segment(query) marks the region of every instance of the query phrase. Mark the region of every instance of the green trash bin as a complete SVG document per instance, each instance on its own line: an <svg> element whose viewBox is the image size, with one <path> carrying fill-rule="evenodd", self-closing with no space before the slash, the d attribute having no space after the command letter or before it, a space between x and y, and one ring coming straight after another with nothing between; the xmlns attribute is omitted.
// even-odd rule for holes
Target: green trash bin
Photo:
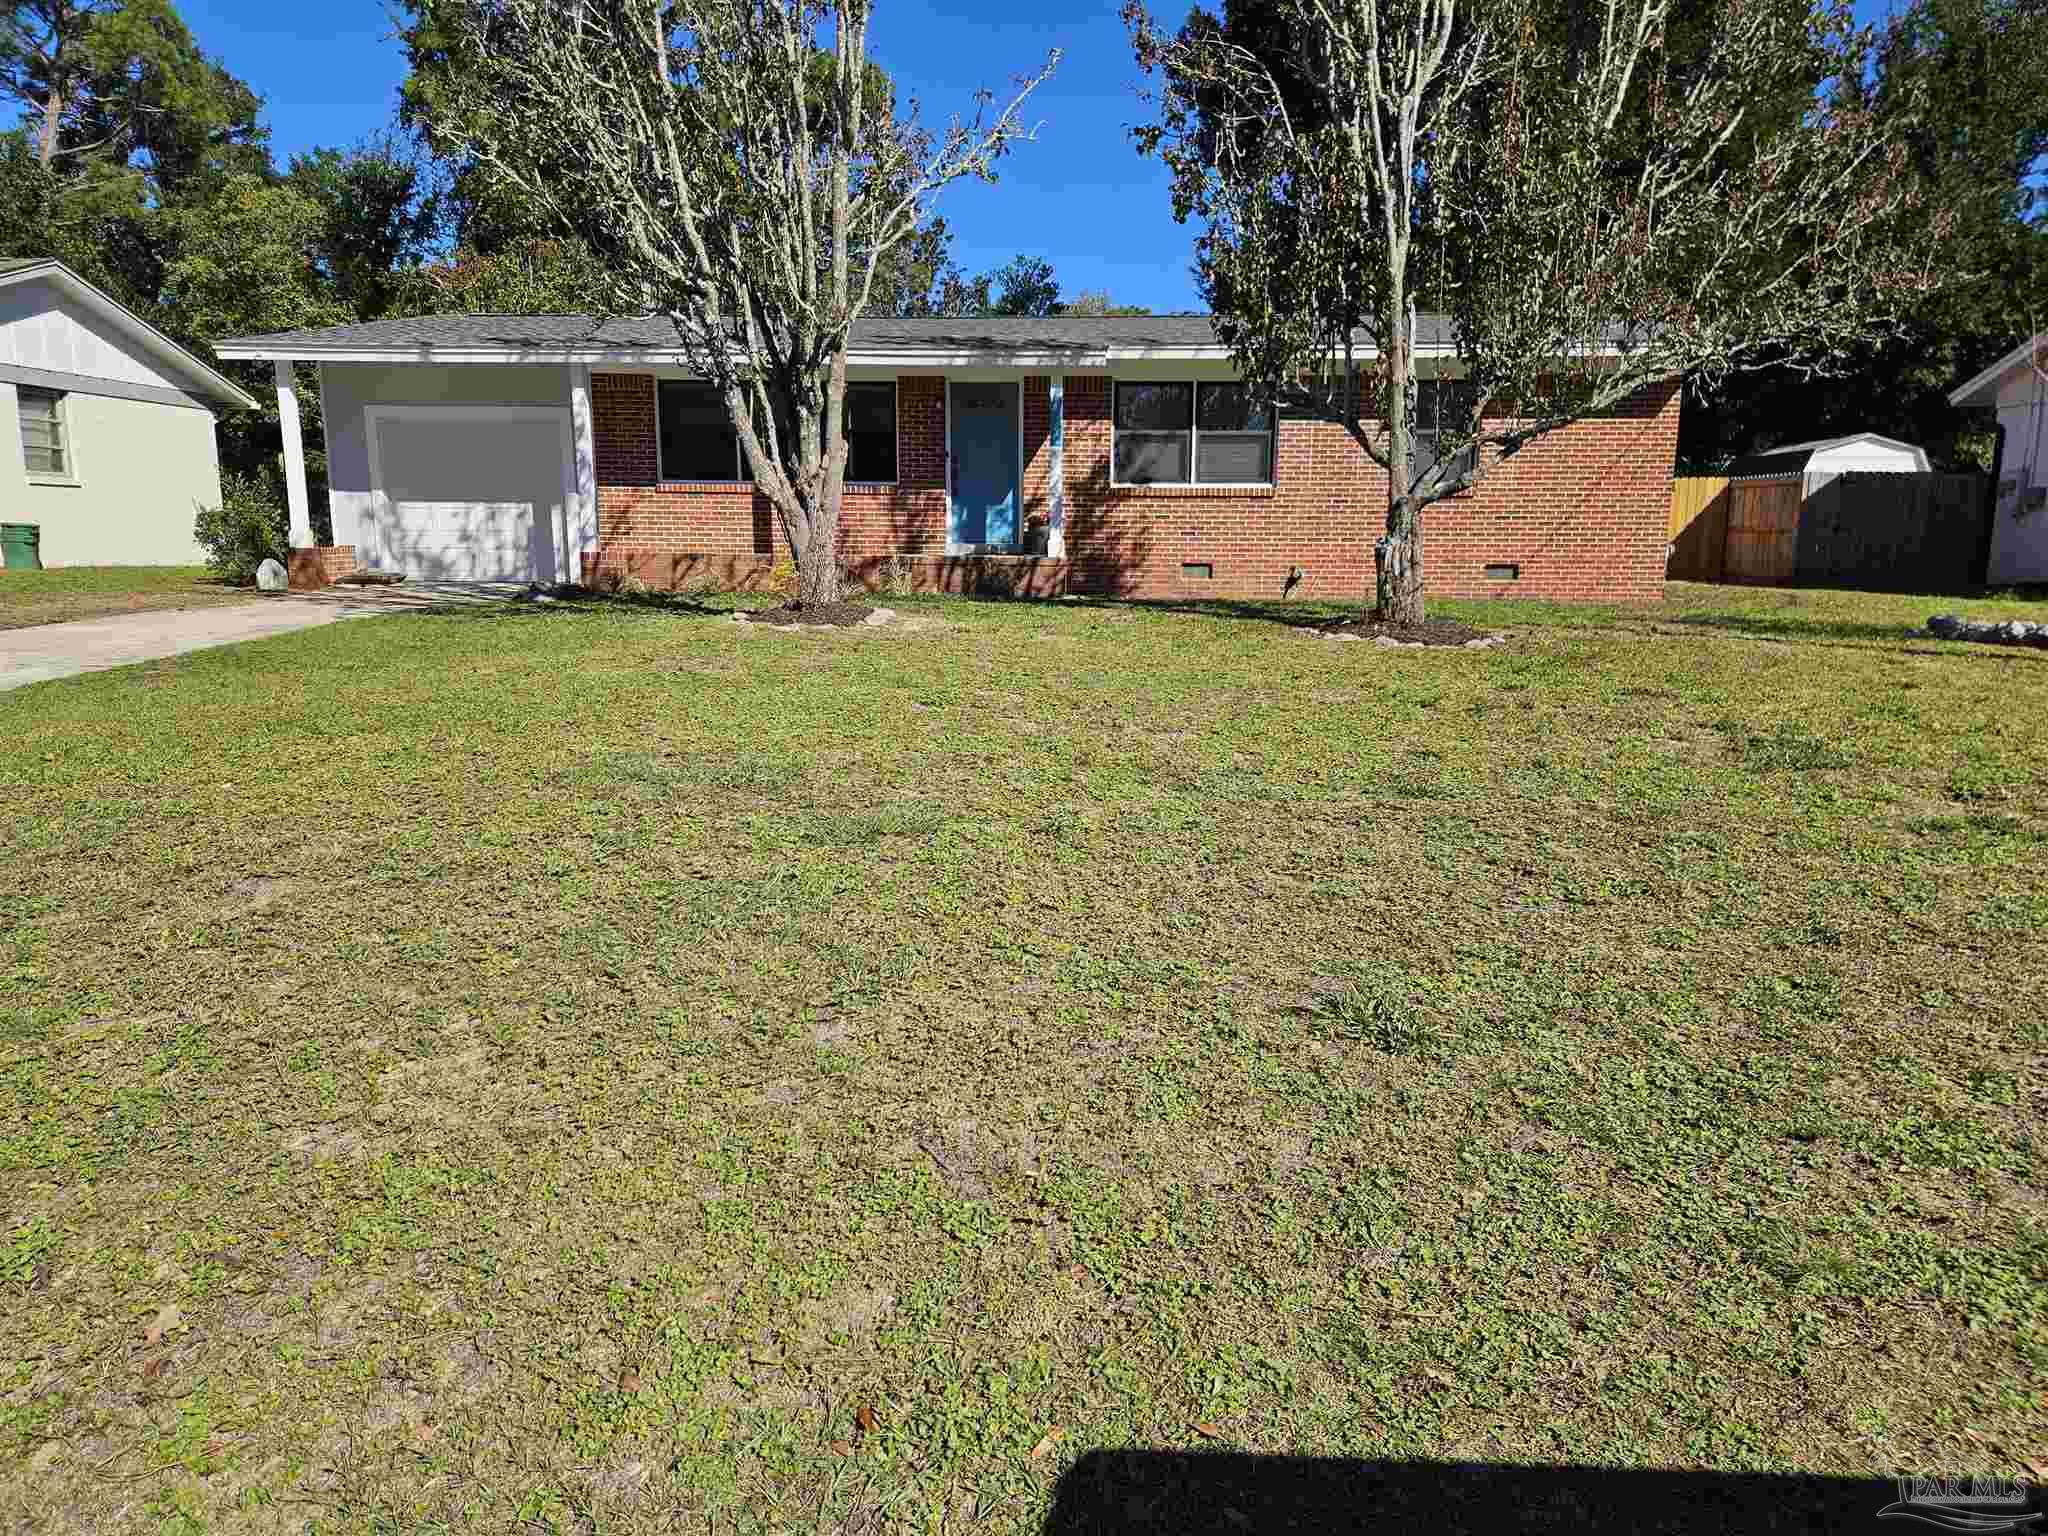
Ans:
<svg viewBox="0 0 2048 1536"><path fill-rule="evenodd" d="M31 524L7 523L0 525L0 555L4 555L4 568L38 570L42 568L39 553L39 526Z"/></svg>

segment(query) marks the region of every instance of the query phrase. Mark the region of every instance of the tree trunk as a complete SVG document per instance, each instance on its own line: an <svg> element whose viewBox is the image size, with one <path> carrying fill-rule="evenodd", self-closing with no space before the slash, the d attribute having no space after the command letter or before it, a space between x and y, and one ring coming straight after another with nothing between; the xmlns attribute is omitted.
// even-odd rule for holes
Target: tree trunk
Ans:
<svg viewBox="0 0 2048 1536"><path fill-rule="evenodd" d="M57 81L53 78L49 87L44 110L44 120L39 134L38 159L42 168L47 169L50 165L56 149L63 108L63 96Z"/></svg>
<svg viewBox="0 0 2048 1536"><path fill-rule="evenodd" d="M1403 496L1389 510L1387 533L1375 545L1377 613L1382 622L1404 625L1422 624L1425 614L1422 572L1422 542L1412 503Z"/></svg>
<svg viewBox="0 0 2048 1536"><path fill-rule="evenodd" d="M796 603L802 607L813 607L839 602L845 594L837 554L837 531L840 509L839 497L828 490L827 494L811 512L809 533L805 545L797 554L798 569Z"/></svg>
<svg viewBox="0 0 2048 1536"><path fill-rule="evenodd" d="M1391 326L1383 322L1383 334L1393 334L1388 351L1388 486L1390 495L1385 534L1375 544L1377 618L1386 624L1413 625L1423 622L1422 550L1418 511L1413 494L1413 441L1410 398L1412 387L1412 338L1401 327L1407 318L1400 305L1400 287L1396 284Z"/></svg>

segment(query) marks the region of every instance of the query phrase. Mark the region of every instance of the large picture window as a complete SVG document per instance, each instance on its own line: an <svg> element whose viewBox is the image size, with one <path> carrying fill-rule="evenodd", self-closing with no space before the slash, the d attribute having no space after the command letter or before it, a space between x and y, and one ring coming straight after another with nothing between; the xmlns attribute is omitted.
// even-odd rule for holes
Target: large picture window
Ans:
<svg viewBox="0 0 2048 1536"><path fill-rule="evenodd" d="M737 482L752 479L721 392L712 384L690 381L662 380L658 386L659 475L663 481Z"/></svg>
<svg viewBox="0 0 2048 1536"><path fill-rule="evenodd" d="M723 396L715 385L695 381L661 380L658 387L659 476L664 481L740 482L753 479L738 437L727 412ZM846 396L847 478L851 482L894 483L897 475L896 390L893 381L848 383Z"/></svg>
<svg viewBox="0 0 2048 1536"><path fill-rule="evenodd" d="M1270 404L1258 400L1246 385L1229 382L1117 382L1115 386L1112 453L1115 483L1127 485L1194 484L1219 485L1265 485L1274 480L1275 416Z"/></svg>

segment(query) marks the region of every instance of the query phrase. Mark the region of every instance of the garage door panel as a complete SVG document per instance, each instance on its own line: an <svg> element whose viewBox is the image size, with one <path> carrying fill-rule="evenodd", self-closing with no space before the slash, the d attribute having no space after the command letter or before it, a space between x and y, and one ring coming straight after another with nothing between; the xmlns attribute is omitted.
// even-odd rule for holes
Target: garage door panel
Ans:
<svg viewBox="0 0 2048 1536"><path fill-rule="evenodd" d="M371 557L379 568L400 571L417 579L472 580L553 580L558 573L556 547L566 526L563 487L563 422L557 414L441 416L423 411L418 414L374 418L378 478Z"/></svg>

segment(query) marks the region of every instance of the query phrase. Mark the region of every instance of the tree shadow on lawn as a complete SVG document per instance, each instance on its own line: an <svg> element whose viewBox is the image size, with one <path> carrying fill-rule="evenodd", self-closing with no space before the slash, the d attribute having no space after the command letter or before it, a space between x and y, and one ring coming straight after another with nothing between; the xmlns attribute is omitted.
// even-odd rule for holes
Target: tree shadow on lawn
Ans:
<svg viewBox="0 0 2048 1536"><path fill-rule="evenodd" d="M1272 623L1291 628L1307 628L1336 619L1355 618L1365 611L1367 603L1346 604L1324 600L1294 602L1250 599L1144 599L1102 595L1074 595L1057 598L968 598L963 601L988 601L1019 605L1055 607L1064 611L1091 610L1152 613Z"/></svg>
<svg viewBox="0 0 2048 1536"><path fill-rule="evenodd" d="M429 593L416 606L397 603L369 605L381 612L495 620L576 616L622 611L656 613L677 618L729 620L735 611L762 605L736 601L731 593L687 595L672 592L612 593L572 587L556 587L539 596L494 597L484 600L436 599Z"/></svg>
<svg viewBox="0 0 2048 1536"><path fill-rule="evenodd" d="M1634 1536L1638 1533L1800 1533L1873 1532L1901 1529L1899 1514L1878 1518L1903 1493L1896 1480L1607 1467L1370 1460L1156 1450L1094 1450L1083 1455L1060 1479L1042 1536L1284 1536L1318 1533L1471 1533L1475 1536ZM2021 1506L1971 1505L2020 1520L2009 1525L1927 1519L1926 1525L1958 1529L2038 1531L2043 1491L2032 1489Z"/></svg>

